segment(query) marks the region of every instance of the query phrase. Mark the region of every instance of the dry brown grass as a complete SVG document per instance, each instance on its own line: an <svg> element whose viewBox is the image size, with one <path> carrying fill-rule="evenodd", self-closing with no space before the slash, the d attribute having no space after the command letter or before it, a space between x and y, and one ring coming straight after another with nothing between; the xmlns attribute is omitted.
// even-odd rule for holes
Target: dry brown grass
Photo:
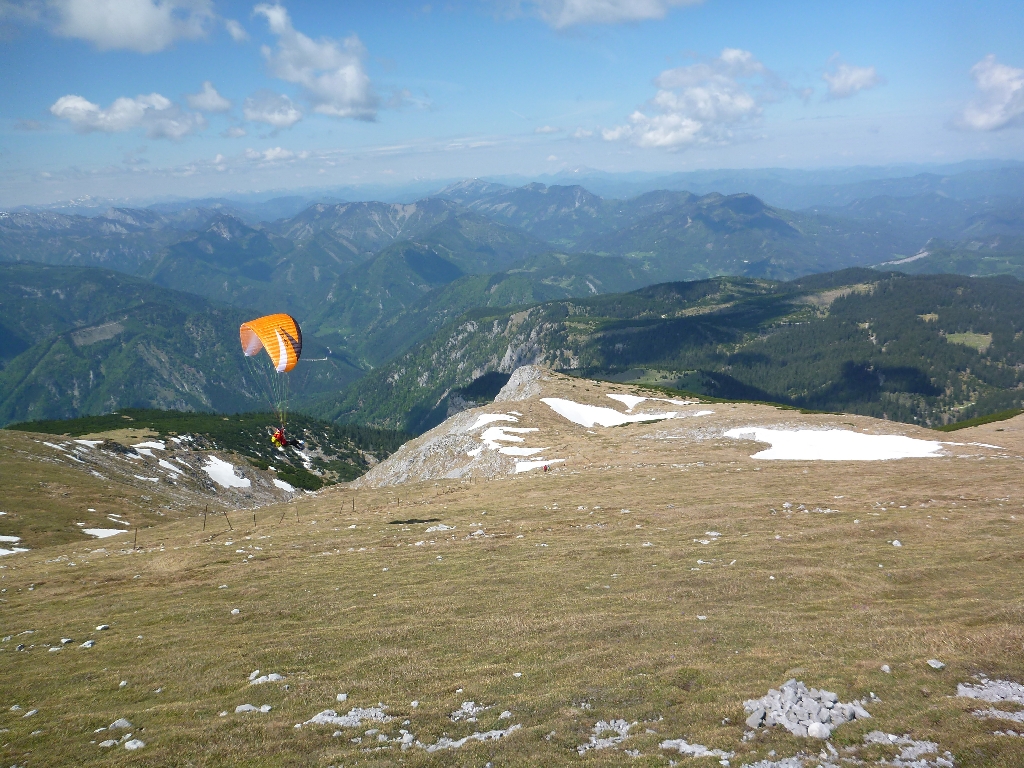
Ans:
<svg viewBox="0 0 1024 768"><path fill-rule="evenodd" d="M221 519L203 535L195 518L142 530L139 552L104 542L53 547L0 562L0 633L36 632L1 643L0 760L31 765L484 765L668 765L657 743L673 737L738 752L733 765L795 753L809 744L776 729L744 744L742 702L794 676L848 700L877 693L872 721L841 726L832 740L841 749L874 728L936 741L964 766L1024 766L1024 740L990 733L1011 724L976 719L954 689L977 672L1024 682L1024 603L1021 596L1024 511L1019 481L1024 450L1024 417L955 434L956 441L996 443L1007 451L952 445L950 457L873 463L755 462L748 456L761 446L711 435L733 424L812 423L926 435L936 434L858 417L811 416L750 405L716 405L714 420L584 431L534 401L512 404L568 462L551 471L489 481L423 483L378 491L334 489L259 513L259 527L229 532ZM424 743L518 723L524 728L504 740L428 755L420 748L366 753L349 741L374 723L332 739L332 726L292 728L323 709L374 705L379 701L397 718L384 731L407 727ZM635 760L614 749L577 756L596 720L621 718L640 723L623 747L641 751ZM147 746L137 753L100 750L93 730L124 716ZM632 388L558 380L545 393L599 404L605 393ZM448 715L467 699L492 705L475 724L451 723ZM246 677L255 669L287 675L285 683L249 687ZM392 526L392 520L439 518L455 530L426 535L427 522ZM240 703L272 704L270 714L233 714ZM26 720L6 710L15 703L40 713ZM76 639L65 651L47 652L62 635ZM718 761L673 756L687 765L710 766ZM689 439L654 439L678 427ZM716 544L699 544L710 529L722 533ZM478 522L491 537L466 538ZM929 657L948 663L942 672L927 667ZM76 648L90 636L98 640L93 649Z"/></svg>

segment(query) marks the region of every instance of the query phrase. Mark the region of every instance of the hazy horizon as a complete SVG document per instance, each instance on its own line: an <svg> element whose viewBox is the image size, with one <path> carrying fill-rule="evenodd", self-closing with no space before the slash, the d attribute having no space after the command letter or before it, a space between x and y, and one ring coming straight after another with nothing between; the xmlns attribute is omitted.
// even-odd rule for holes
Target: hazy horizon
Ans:
<svg viewBox="0 0 1024 768"><path fill-rule="evenodd" d="M541 179L581 166L609 174L670 174L697 170L822 169L948 164L974 160L1024 161L1024 55L1016 33L1024 21L1024 6L999 0L964 6L950 2L868 3L838 9L800 1L776 8L738 0L486 0L444 4L355 2L340 8L313 2L256 3L231 0L124 0L116 4L88 0L0 1L4 106L0 121L0 207L41 204L80 198L158 199L352 188L392 188L475 177Z"/></svg>

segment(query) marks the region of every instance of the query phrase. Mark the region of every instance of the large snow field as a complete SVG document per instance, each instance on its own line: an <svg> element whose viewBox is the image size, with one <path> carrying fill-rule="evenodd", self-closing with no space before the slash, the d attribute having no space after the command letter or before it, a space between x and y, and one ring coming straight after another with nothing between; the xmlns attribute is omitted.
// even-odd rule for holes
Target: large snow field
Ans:
<svg viewBox="0 0 1024 768"><path fill-rule="evenodd" d="M942 442L917 439L899 435L873 435L838 429L818 430L805 429L791 430L773 429L758 427L744 427L730 430L724 433L726 437L768 443L772 446L751 456L756 459L782 460L871 461L941 456Z"/></svg>

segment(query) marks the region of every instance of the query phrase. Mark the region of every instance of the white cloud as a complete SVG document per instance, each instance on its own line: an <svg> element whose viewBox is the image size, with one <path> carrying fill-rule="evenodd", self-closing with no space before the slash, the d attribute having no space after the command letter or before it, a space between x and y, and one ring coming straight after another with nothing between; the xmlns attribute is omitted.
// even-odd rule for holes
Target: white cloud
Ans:
<svg viewBox="0 0 1024 768"><path fill-rule="evenodd" d="M582 24L608 24L657 19L663 18L671 7L696 4L702 0L535 0L530 3L541 18L552 27L560 29Z"/></svg>
<svg viewBox="0 0 1024 768"><path fill-rule="evenodd" d="M366 49L355 34L340 41L325 38L315 41L294 29L286 9L280 5L259 4L253 10L266 18L271 32L278 36L277 48L273 50L266 46L261 49L272 74L285 81L301 85L316 112L337 117L371 120L375 119L379 101L364 67Z"/></svg>
<svg viewBox="0 0 1024 768"><path fill-rule="evenodd" d="M276 129L288 128L303 118L302 111L285 95L280 95L268 90L262 90L246 99L243 105L243 113L245 118L250 121L264 123L269 125Z"/></svg>
<svg viewBox="0 0 1024 768"><path fill-rule="evenodd" d="M994 55L988 55L972 67L971 74L979 92L976 98L967 105L956 121L960 127L974 130L991 131L1011 127L1024 125L1024 70L998 63Z"/></svg>
<svg viewBox="0 0 1024 768"><path fill-rule="evenodd" d="M882 79L878 74L874 66L866 67L859 67L839 62L832 71L823 73L822 78L827 83L828 97L833 99L846 98L850 97L861 91L869 89L881 83Z"/></svg>
<svg viewBox="0 0 1024 768"><path fill-rule="evenodd" d="M200 92L196 94L189 94L185 96L190 108L205 112L225 112L231 109L232 102L220 95L210 81L205 81Z"/></svg>
<svg viewBox="0 0 1024 768"><path fill-rule="evenodd" d="M626 124L602 131L603 138L608 141L627 140L639 147L677 149L696 144L711 143L727 143L735 138L736 130L761 116L763 102L773 98L786 87L749 52L737 49L724 49L717 59L664 71L654 80L659 89L643 111L637 110L630 115Z"/></svg>
<svg viewBox="0 0 1024 768"><path fill-rule="evenodd" d="M288 160L292 159L296 157L296 153L281 147L274 147L261 152L248 147L244 153L244 157L249 160L265 162L270 162ZM299 153L300 157L309 153Z"/></svg>
<svg viewBox="0 0 1024 768"><path fill-rule="evenodd" d="M227 138L238 138L243 137L248 134L244 129L238 126L231 126L221 133L221 136Z"/></svg>
<svg viewBox="0 0 1024 768"><path fill-rule="evenodd" d="M179 39L194 39L205 35L214 16L210 0L51 0L58 16L57 33L63 36L87 40L102 50L126 49L146 54L164 50Z"/></svg>
<svg viewBox="0 0 1024 768"><path fill-rule="evenodd" d="M186 112L161 94L154 93L133 98L122 97L114 101L107 110L77 95L66 95L57 100L50 108L50 112L59 119L67 120L75 130L84 133L96 131L114 133L144 127L149 138L167 138L177 140L206 127L206 123L202 115Z"/></svg>
<svg viewBox="0 0 1024 768"><path fill-rule="evenodd" d="M548 125L543 125L545 126L540 126L535 129L534 133L539 134L552 134L561 132L564 129Z"/></svg>
<svg viewBox="0 0 1024 768"><path fill-rule="evenodd" d="M593 136L593 131L580 127L579 126L573 134L572 133L572 138L579 140Z"/></svg>
<svg viewBox="0 0 1024 768"><path fill-rule="evenodd" d="M224 23L227 31L234 41L240 43L248 40L249 36L245 29L237 20L227 19Z"/></svg>

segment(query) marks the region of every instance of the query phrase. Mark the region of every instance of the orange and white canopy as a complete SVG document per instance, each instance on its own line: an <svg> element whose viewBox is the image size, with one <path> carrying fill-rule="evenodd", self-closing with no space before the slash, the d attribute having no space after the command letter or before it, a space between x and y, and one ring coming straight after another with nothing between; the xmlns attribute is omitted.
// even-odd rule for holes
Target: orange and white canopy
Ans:
<svg viewBox="0 0 1024 768"><path fill-rule="evenodd" d="M282 373L292 370L301 356L302 340L301 330L295 319L284 313L270 315L246 322L240 326L240 340L244 354L248 357L254 356L264 349L270 357L276 370Z"/></svg>

